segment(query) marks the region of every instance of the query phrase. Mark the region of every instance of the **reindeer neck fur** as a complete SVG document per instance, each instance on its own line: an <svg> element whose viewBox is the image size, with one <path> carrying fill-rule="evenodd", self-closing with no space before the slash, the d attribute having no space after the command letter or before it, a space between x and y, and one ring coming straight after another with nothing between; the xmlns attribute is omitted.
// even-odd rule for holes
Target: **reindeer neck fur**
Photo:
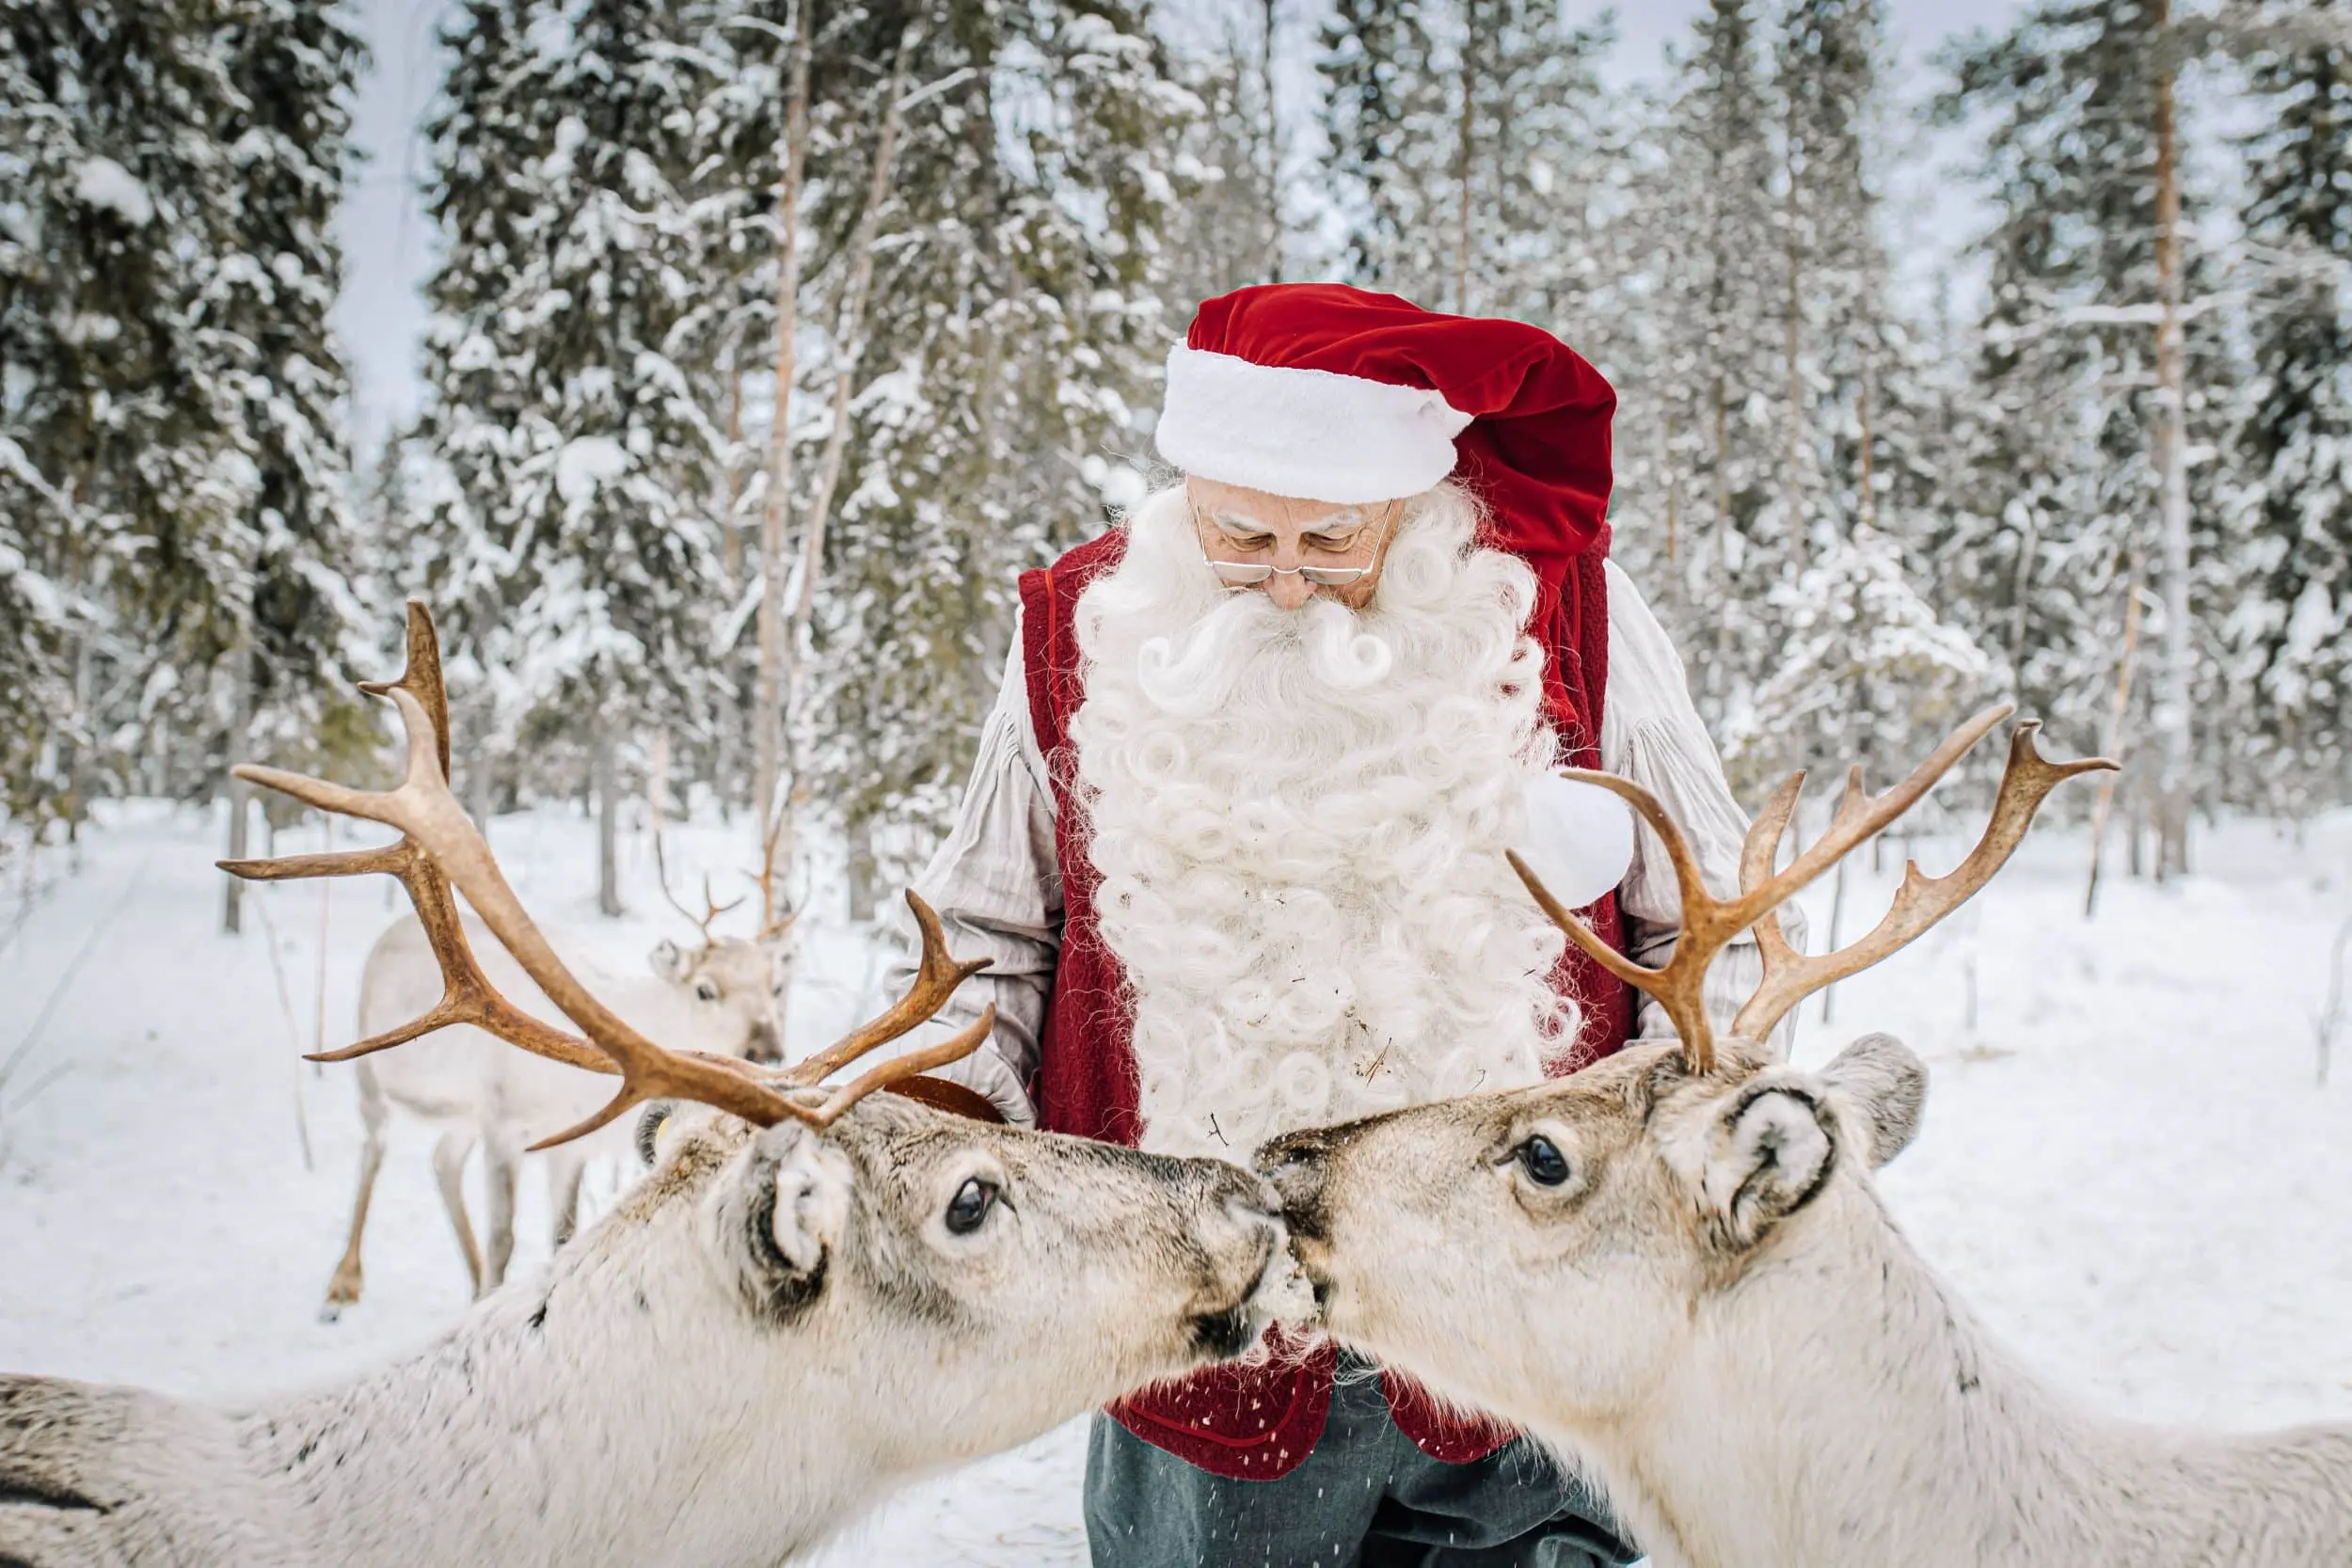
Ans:
<svg viewBox="0 0 2352 1568"><path fill-rule="evenodd" d="M767 1567L863 1509L893 1476L877 1433L861 1429L862 1413L875 1408L868 1379L850 1389L873 1349L837 1342L846 1331L821 1311L787 1324L758 1323L738 1306L700 1293L730 1291L695 1241L701 1190L730 1149L714 1145L674 1163L538 1278L520 1280L480 1304L453 1332L411 1359L359 1382L296 1398L238 1419L242 1443L279 1514L294 1519L313 1560L366 1568L419 1563L548 1565L598 1561ZM773 1335L808 1340L778 1354Z"/></svg>
<svg viewBox="0 0 2352 1568"><path fill-rule="evenodd" d="M2352 1562L2352 1431L2320 1428L2222 1440L2106 1420L2075 1409L2042 1386L1978 1325L1953 1292L1914 1252L1864 1182L1842 1175L1802 1219L1772 1238L1739 1278L1697 1304L1687 1354L1659 1395L1618 1422L1573 1424L1552 1434L1594 1464L1660 1568L2318 1568Z"/></svg>

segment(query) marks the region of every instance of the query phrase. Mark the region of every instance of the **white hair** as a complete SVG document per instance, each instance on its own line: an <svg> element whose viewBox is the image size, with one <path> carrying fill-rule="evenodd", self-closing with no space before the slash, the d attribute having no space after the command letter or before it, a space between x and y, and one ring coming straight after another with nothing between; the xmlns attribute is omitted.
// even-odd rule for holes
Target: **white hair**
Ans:
<svg viewBox="0 0 2352 1568"><path fill-rule="evenodd" d="M1284 611L1263 593L1228 591L1206 567L1181 486L1151 496L1131 515L1124 561L1086 589L1075 610L1086 697L1072 721L1080 809L1088 812L1101 934L1126 969L1147 1148L1236 1156L1273 1133L1469 1091L1530 1084L1573 1038L1575 1011L1549 983L1565 941L1527 897L1502 856L1522 831L1526 778L1553 762L1554 739L1540 719L1542 650L1523 630L1536 594L1534 576L1517 557L1474 544L1481 514L1466 491L1448 483L1407 505L1370 605L1358 612L1322 594Z"/></svg>

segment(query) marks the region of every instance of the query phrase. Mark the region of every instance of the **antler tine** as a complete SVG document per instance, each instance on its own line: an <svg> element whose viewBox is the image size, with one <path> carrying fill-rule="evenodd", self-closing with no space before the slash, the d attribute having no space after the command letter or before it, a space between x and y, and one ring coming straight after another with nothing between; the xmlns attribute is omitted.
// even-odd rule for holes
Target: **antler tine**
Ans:
<svg viewBox="0 0 2352 1568"><path fill-rule="evenodd" d="M1809 957L1798 954L1778 932L1778 919L1757 923L1766 978L1735 1018L1733 1032L1740 1037L1761 1039L1803 999L1828 985L1879 962L1926 932L1980 889L2018 847L2043 800L2059 784L2081 773L2116 768L2116 762L2099 757L2053 764L2041 756L2034 742L2041 724L2029 720L2015 726L2002 780L1985 833L1960 864L1942 878L1924 877L1915 861L1907 863L1904 879L1886 916L1864 938L1830 953ZM1844 818L1861 792L1858 768L1838 815ZM1751 884L1764 867L1756 867L1752 848L1742 869L1743 886Z"/></svg>
<svg viewBox="0 0 2352 1568"><path fill-rule="evenodd" d="M516 1007L491 986L472 953L449 886L413 842L405 838L393 844L356 851L216 863L224 870L249 880L276 880L379 874L392 875L405 890L443 974L444 993L434 1006L409 1022L337 1050L305 1054L307 1061L339 1064L389 1049L453 1024L471 1024L520 1049L600 1074L615 1072L612 1063L588 1042Z"/></svg>
<svg viewBox="0 0 2352 1568"><path fill-rule="evenodd" d="M1797 893L1848 854L1905 814L1974 746L2014 711L2013 705L2002 703L1979 711L1953 732L1910 775L1875 798L1861 789L1858 774L1851 776L1829 828L1781 872L1744 891L1733 906L1743 913L1742 927Z"/></svg>
<svg viewBox="0 0 2352 1568"><path fill-rule="evenodd" d="M1659 1000L1674 1024L1692 1072L1711 1071L1714 1059L1712 1032L1703 1006L1702 986L1708 961L1741 927L1727 924L1730 908L1707 890L1690 844L1657 799L1643 787L1616 775L1583 769L1565 769L1562 777L1604 788L1625 800L1657 833L1677 876L1683 920L1681 935L1666 964L1654 968L1640 964L1613 950L1555 899L1515 851L1506 857L1541 909L1579 947L1615 976Z"/></svg>
<svg viewBox="0 0 2352 1568"><path fill-rule="evenodd" d="M1676 871L1682 902L1682 929L1668 962L1653 969L1618 956L1559 905L1515 854L1511 863L1547 914L1584 951L1615 975L1659 1000L1677 1028L1692 1072L1709 1072L1715 1061L1713 1032L1703 1005L1703 979L1713 958L1743 930L1755 927L1768 978L1733 1021L1736 1036L1760 1039L1795 1002L1816 988L1879 959L1922 932L1979 886L2016 847L2041 800L2065 776L2115 765L2099 758L2063 766L2043 763L2030 747L2034 724L2021 724L1994 818L1979 851L1948 879L1906 890L1882 928L1853 947L1814 961L1795 953L1773 911L1836 862L1905 814L1974 746L2014 709L2004 703L1972 715L1906 778L1878 797L1864 789L1859 768L1852 770L1828 830L1776 874L1772 866L1802 794L1802 771L1785 781L1758 815L1742 847L1740 893L1730 900L1716 899L1704 886L1689 846L1652 795L1628 781L1607 773L1572 769L1562 776L1604 787L1628 801L1661 837Z"/></svg>
<svg viewBox="0 0 2352 1568"><path fill-rule="evenodd" d="M392 701L400 714L407 742L405 777L390 792L357 790L274 768L240 766L236 775L330 812L385 823L401 831L405 839L385 850L278 863L262 876L321 876L378 869L401 875L442 964L449 993L440 1007L393 1035L408 1038L445 1022L470 1022L526 1050L622 1076L621 1090L594 1118L533 1147L541 1149L601 1127L634 1105L659 1097L698 1101L764 1127L812 1113L788 1096L755 1081L742 1065L721 1058L670 1053L650 1041L604 1006L558 958L506 881L489 850L451 793L445 769L447 721L437 641L426 608L413 600L408 607L409 666L399 682L363 684L362 689ZM471 958L448 888L461 891L494 936L552 1003L586 1036L586 1044L539 1022L497 997ZM361 1045L379 1050L400 1040L388 1037Z"/></svg>
<svg viewBox="0 0 2352 1568"><path fill-rule="evenodd" d="M771 819L763 833L761 865L755 879L760 901L760 925L757 940L765 941L788 929L798 917L798 911L787 910L781 918L777 917L774 889L774 862L784 824L784 812L780 809L771 815Z"/></svg>
<svg viewBox="0 0 2352 1568"><path fill-rule="evenodd" d="M723 903L715 899L709 876L706 874L702 882L706 911L698 917L679 900L672 890L667 873L663 836L659 819L654 822L652 835L657 866L657 877L664 898L678 914L697 927L702 943L707 949L713 940L711 927L717 919L743 903L743 896Z"/></svg>
<svg viewBox="0 0 2352 1568"><path fill-rule="evenodd" d="M432 1008L409 1022L336 1051L310 1053L306 1058L316 1062L344 1062L399 1045L450 1024L469 1023L526 1051L589 1070L612 1073L612 1063L587 1042L514 1006L491 986L473 956L448 884L415 841L405 836L392 844L342 852L215 863L225 871L248 880L267 881L382 874L395 877L406 892L444 976L444 995ZM450 746L447 705L437 641L422 606L410 606L405 669L395 683L362 683L373 695L402 689L417 701L425 728L408 727L408 771L430 766L444 779ZM238 768L237 774L330 811L343 811L354 792L271 768ZM372 812L346 813L379 820Z"/></svg>
<svg viewBox="0 0 2352 1568"><path fill-rule="evenodd" d="M995 1010L993 1004L984 1007L981 1016L962 1031L931 1046L895 1056L873 1067L848 1085L838 1087L817 1107L810 1119L818 1127L828 1126L856 1102L874 1092L897 1086L931 1069L969 1056L989 1037L995 1024Z"/></svg>
<svg viewBox="0 0 2352 1568"><path fill-rule="evenodd" d="M1780 844L1787 833L1802 794L1806 774L1802 770L1791 774L1758 811L1743 844L1740 870L1742 895L1748 894L1771 878ZM1795 956L1776 909L1768 918L1758 917L1753 928L1769 969L1776 958ZM1851 768L1839 814L1851 808L1863 788L1861 768Z"/></svg>
<svg viewBox="0 0 2352 1568"><path fill-rule="evenodd" d="M787 1077L794 1084L814 1085L850 1062L912 1031L934 1016L964 980L991 965L989 958L958 963L949 953L938 915L912 888L905 898L915 918L920 937L920 956L916 975L906 994L878 1018L855 1029L830 1047L794 1066ZM977 1048L977 1040L956 1056Z"/></svg>

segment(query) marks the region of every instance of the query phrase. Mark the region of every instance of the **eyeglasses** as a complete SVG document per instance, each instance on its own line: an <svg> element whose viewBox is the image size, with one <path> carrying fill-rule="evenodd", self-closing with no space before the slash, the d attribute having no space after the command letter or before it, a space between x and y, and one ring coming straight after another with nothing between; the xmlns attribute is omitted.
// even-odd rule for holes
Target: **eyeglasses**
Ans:
<svg viewBox="0 0 2352 1568"><path fill-rule="evenodd" d="M1360 566L1331 566L1305 565L1284 568L1266 562L1238 562L1209 557L1206 562L1223 584L1237 589L1260 586L1275 576L1295 576L1317 587L1345 587L1359 582L1377 569L1379 547L1397 514L1399 503L1391 502L1380 520L1381 537L1375 540L1373 562ZM1191 508L1197 529L1205 531L1213 528L1223 533L1222 524L1205 515L1195 502Z"/></svg>

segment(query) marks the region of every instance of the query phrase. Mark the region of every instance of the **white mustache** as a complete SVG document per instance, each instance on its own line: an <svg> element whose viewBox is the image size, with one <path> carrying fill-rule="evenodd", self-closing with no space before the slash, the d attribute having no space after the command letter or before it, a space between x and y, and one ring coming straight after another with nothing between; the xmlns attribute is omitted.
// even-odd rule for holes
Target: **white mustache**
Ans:
<svg viewBox="0 0 2352 1568"><path fill-rule="evenodd" d="M1394 668L1395 650L1363 616L1334 601L1316 599L1295 610L1283 610L1261 593L1234 592L1181 632L1147 641L1137 652L1137 680L1142 695L1164 713L1181 719L1204 719L1228 704L1237 684L1254 662L1265 658L1291 659L1309 685L1339 692L1359 692L1386 679Z"/></svg>

